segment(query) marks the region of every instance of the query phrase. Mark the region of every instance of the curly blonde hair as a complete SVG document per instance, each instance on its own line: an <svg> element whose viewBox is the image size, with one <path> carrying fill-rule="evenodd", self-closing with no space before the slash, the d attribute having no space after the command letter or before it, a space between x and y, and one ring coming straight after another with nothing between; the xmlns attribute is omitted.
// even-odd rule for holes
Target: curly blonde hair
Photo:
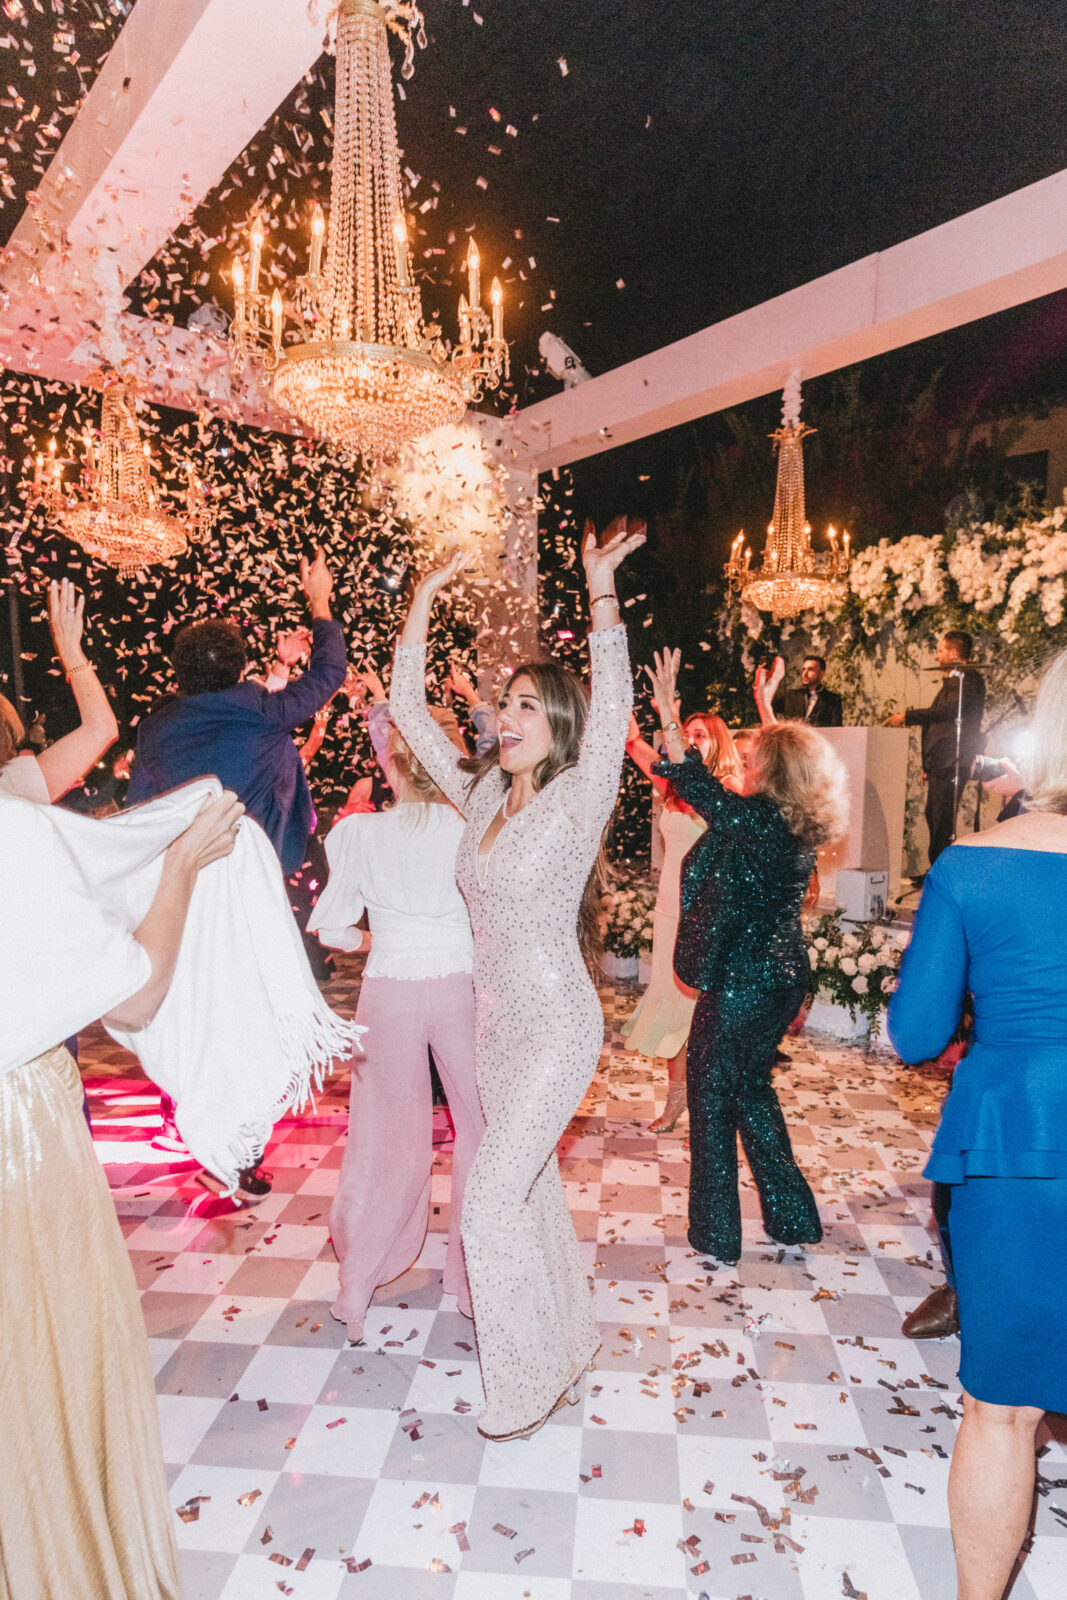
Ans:
<svg viewBox="0 0 1067 1600"><path fill-rule="evenodd" d="M806 848L813 849L837 842L847 831L849 811L848 781L844 765L826 740L807 725L799 722L783 722L763 727L753 741L750 759L749 792L766 794L778 808L791 832Z"/></svg>

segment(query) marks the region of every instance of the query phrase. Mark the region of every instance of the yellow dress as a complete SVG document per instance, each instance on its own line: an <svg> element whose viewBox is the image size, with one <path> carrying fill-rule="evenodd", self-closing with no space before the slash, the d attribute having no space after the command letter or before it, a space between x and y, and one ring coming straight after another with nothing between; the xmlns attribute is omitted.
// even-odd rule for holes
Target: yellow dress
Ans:
<svg viewBox="0 0 1067 1600"><path fill-rule="evenodd" d="M664 851L653 921L652 971L649 985L632 1014L620 1028L630 1050L648 1057L672 1057L686 1045L698 993L681 982L674 973L673 960L680 910L680 877L683 858L706 829L706 822L687 809L664 807L659 818Z"/></svg>
<svg viewBox="0 0 1067 1600"><path fill-rule="evenodd" d="M181 1592L148 1348L132 1269L106 1181L82 1115L79 1071L66 1049L61 1046L0 1074L0 1600L180 1600Z"/></svg>

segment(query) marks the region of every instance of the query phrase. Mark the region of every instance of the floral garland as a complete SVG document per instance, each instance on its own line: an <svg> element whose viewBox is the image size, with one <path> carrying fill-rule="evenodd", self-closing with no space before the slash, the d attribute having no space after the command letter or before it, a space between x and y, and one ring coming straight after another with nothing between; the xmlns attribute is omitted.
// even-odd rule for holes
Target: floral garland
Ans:
<svg viewBox="0 0 1067 1600"><path fill-rule="evenodd" d="M656 899L656 890L650 881L642 877L635 877L617 886L602 898L602 910L604 921L604 945L606 952L618 956L634 956L652 951L653 917Z"/></svg>
<svg viewBox="0 0 1067 1600"><path fill-rule="evenodd" d="M894 542L885 538L856 553L838 604L819 615L807 613L794 624L777 624L748 604L734 602L720 619L720 637L746 650L755 638L777 649L791 638L822 653L842 647L873 657L883 656L891 640L898 649L924 643L946 628L962 628L990 644L988 652L1007 683L1067 643L1067 507L1066 503L1043 515L1026 507L1014 523L982 520L970 512L951 520L944 533L934 536L912 535ZM989 683L993 701L1000 685Z"/></svg>
<svg viewBox="0 0 1067 1600"><path fill-rule="evenodd" d="M819 917L810 934L808 954L811 970L811 991L820 999L846 1007L853 1018L860 1012L873 1020L886 1004L895 987L903 952L908 942L908 933L894 933L878 922L851 923L846 931L842 924L843 913L839 910Z"/></svg>

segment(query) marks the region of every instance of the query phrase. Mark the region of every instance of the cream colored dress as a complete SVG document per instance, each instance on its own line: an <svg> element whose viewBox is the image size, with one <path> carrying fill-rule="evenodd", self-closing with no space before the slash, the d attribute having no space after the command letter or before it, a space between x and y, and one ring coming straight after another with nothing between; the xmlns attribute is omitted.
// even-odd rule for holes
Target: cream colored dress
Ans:
<svg viewBox="0 0 1067 1600"><path fill-rule="evenodd" d="M653 919L652 971L649 985L631 1016L621 1027L628 1049L648 1057L672 1057L686 1045L698 993L681 982L674 973L673 958L680 911L680 878L683 859L706 828L706 822L689 810L664 806L659 823L664 852Z"/></svg>
<svg viewBox="0 0 1067 1600"><path fill-rule="evenodd" d="M476 1071L487 1127L466 1188L463 1237L487 1407L479 1425L487 1434L509 1433L539 1420L591 1361L600 1343L592 1301L558 1169L556 1146L588 1088L604 1041L603 1011L579 950L577 923L582 894L617 797L633 693L625 630L619 626L591 633L592 700L578 763L547 784L498 834L487 863L478 863L478 847L508 792L504 775L493 767L469 794L470 778L457 768L457 751L425 709L425 651L420 647L398 647L390 697L396 723L416 755L468 821L457 855L457 877L469 909L475 944L474 979L477 1006Z"/></svg>

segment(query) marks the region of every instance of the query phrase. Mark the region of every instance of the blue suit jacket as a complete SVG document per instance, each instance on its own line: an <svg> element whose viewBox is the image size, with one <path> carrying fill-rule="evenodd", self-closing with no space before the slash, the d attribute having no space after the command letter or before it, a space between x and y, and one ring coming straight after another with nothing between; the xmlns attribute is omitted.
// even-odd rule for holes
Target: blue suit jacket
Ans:
<svg viewBox="0 0 1067 1600"><path fill-rule="evenodd" d="M342 625L335 620L318 620L313 623L313 646L308 670L275 694L247 681L228 689L180 696L151 713L140 725L127 803L137 804L202 776L214 776L237 796L271 839L287 876L300 869L316 818L308 784L291 732L327 703L345 679L346 653Z"/></svg>

